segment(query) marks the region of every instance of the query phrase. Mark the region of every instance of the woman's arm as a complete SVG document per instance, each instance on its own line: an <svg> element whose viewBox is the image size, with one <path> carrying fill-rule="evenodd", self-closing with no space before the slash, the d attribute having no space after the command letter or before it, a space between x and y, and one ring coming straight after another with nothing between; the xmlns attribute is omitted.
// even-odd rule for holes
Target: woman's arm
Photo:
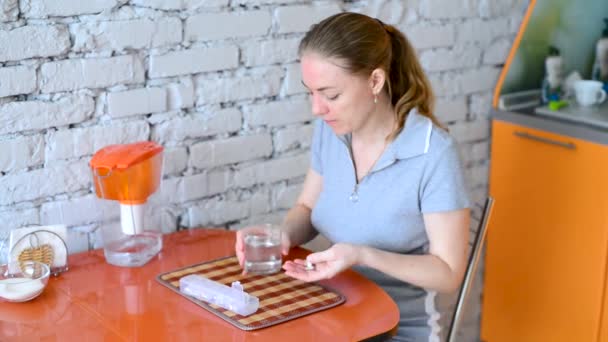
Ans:
<svg viewBox="0 0 608 342"><path fill-rule="evenodd" d="M378 249L362 246L358 255L358 264L373 268L394 277L417 286L442 292L452 292L459 288L466 269L470 214L468 209L454 211L434 213L423 215L427 234L430 242L429 253L424 255L405 255L383 251Z"/></svg>
<svg viewBox="0 0 608 342"><path fill-rule="evenodd" d="M385 251L365 246L345 244L336 244L326 251L312 254L306 258L316 266L315 271L305 270L303 261L287 262L284 266L288 275L306 281L314 281L331 277L343 270L355 264L367 266L399 279L417 286L442 292L451 292L457 290L463 278L466 267L468 239L469 215L469 209L464 209L455 211L423 214L427 234L430 242L429 253L424 255L407 255Z"/></svg>
<svg viewBox="0 0 608 342"><path fill-rule="evenodd" d="M312 169L309 169L305 178L302 190L293 208L289 210L283 223L283 230L288 235L291 247L303 244L313 239L318 234L312 225L311 220L311 213L313 208L322 189L322 176Z"/></svg>

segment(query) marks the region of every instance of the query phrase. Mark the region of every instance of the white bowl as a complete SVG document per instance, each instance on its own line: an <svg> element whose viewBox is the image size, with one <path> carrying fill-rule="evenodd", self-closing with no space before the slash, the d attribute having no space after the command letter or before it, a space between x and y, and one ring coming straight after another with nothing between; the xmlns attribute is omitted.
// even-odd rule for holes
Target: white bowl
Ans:
<svg viewBox="0 0 608 342"><path fill-rule="evenodd" d="M0 266L0 300L11 302L24 302L35 298L42 293L47 284L50 273L49 266L43 263L32 261L27 261L21 264L17 261Z"/></svg>

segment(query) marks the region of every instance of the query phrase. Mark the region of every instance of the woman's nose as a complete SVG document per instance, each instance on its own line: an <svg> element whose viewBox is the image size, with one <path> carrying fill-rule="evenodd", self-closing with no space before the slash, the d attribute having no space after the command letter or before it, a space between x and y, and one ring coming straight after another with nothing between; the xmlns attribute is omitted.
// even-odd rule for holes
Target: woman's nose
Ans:
<svg viewBox="0 0 608 342"><path fill-rule="evenodd" d="M313 95L311 96L312 108L312 113L315 115L323 115L327 113L328 109L327 107L323 102L318 96Z"/></svg>

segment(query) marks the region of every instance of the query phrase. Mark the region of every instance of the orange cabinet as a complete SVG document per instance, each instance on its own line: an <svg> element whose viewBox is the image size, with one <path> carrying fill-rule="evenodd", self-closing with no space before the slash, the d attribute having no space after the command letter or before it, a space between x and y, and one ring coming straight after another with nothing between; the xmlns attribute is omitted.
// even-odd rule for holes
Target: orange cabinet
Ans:
<svg viewBox="0 0 608 342"><path fill-rule="evenodd" d="M608 146L495 120L493 124L491 156L490 193L496 201L488 232L482 312L481 337L485 342L568 341L608 341L608 305L606 275L608 248Z"/></svg>

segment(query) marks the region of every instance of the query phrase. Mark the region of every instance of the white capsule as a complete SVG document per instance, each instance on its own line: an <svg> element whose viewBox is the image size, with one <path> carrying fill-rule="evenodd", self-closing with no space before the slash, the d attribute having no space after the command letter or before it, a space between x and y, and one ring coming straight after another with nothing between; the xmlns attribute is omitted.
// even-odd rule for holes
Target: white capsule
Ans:
<svg viewBox="0 0 608 342"><path fill-rule="evenodd" d="M314 270L315 268L315 266L308 260L307 259L305 268L307 271Z"/></svg>

